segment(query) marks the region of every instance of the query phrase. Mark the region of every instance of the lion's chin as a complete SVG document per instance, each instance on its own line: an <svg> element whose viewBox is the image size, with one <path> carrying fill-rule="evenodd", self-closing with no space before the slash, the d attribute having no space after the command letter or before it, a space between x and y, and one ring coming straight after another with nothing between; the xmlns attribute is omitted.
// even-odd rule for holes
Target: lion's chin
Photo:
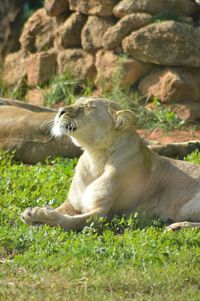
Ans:
<svg viewBox="0 0 200 301"><path fill-rule="evenodd" d="M55 123L51 131L52 136L57 137L55 138L59 137L63 137L62 136L67 134L67 132L64 128L60 127L61 126L57 123Z"/></svg>

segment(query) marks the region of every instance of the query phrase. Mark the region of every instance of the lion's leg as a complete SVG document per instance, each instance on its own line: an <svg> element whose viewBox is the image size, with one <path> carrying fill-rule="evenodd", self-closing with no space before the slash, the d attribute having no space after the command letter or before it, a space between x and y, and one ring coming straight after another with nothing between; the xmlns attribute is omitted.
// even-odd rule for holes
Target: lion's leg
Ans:
<svg viewBox="0 0 200 301"><path fill-rule="evenodd" d="M71 215L69 209L74 211L73 207L69 207L69 203L65 203L56 209L46 207L42 207L28 208L23 212L21 216L23 221L29 225L42 224L47 224L51 226L60 226L66 229L76 230L80 229L86 225L89 218L96 215L99 216L105 216L109 212L115 198L116 188L115 190L116 184L115 178L111 172L106 172L104 176L104 174L99 178L90 184L85 190L83 194L81 202L84 209L85 213L79 214L73 211ZM105 189L106 186L105 183L109 184L109 189Z"/></svg>
<svg viewBox="0 0 200 301"><path fill-rule="evenodd" d="M172 224L167 227L167 230L173 230L171 231L180 230L182 228L200 228L200 222L191 222L186 221L182 222L177 222Z"/></svg>
<svg viewBox="0 0 200 301"><path fill-rule="evenodd" d="M74 215L80 214L81 212L74 209L74 207L68 202L70 201L66 201L58 207L57 206L56 211L64 215L66 214L69 215L73 216Z"/></svg>
<svg viewBox="0 0 200 301"><path fill-rule="evenodd" d="M35 207L33 208L28 208L22 213L21 217L24 222L29 225L46 224L50 226L59 226L64 228L68 230L72 229L73 230L78 230L85 226L87 224L87 220L91 217L97 215L97 216L101 216L106 214L106 210L99 208L87 213L83 214L79 214L71 216L70 215L62 214L55 209L50 208L46 207Z"/></svg>

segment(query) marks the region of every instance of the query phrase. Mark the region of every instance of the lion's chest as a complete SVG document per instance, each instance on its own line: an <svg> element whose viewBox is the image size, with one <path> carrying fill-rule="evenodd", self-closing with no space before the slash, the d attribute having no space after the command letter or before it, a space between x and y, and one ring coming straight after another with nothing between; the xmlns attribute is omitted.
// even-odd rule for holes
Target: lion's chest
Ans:
<svg viewBox="0 0 200 301"><path fill-rule="evenodd" d="M81 212L85 211L87 205L89 206L83 197L88 188L91 185L97 180L100 178L103 173L104 169L104 168L103 164L94 164L94 165L89 162L86 161L86 164L84 161L84 165L82 164L76 168L76 172L73 179L70 189L68 197L70 202L75 209L76 210Z"/></svg>

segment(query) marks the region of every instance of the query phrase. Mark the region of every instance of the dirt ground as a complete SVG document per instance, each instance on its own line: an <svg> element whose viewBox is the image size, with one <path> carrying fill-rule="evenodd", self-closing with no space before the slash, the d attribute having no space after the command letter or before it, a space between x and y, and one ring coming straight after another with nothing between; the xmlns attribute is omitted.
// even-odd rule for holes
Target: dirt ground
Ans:
<svg viewBox="0 0 200 301"><path fill-rule="evenodd" d="M190 130L175 130L167 132L161 129L158 128L151 132L141 129L137 131L140 135L140 136L145 138L149 140L154 140L164 144L168 143L179 142L184 142L194 140L200 140L200 130L188 129Z"/></svg>

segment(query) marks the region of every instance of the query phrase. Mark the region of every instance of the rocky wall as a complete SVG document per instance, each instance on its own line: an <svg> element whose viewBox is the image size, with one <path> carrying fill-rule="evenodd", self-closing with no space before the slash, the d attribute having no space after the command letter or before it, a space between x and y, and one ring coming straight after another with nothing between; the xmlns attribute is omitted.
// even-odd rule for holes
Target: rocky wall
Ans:
<svg viewBox="0 0 200 301"><path fill-rule="evenodd" d="M3 78L9 85L14 85L26 78L30 88L34 89L37 85L47 83L53 75L70 71L75 78L87 79L93 82L98 89L109 88L113 83L117 73L117 78L120 82L121 87L134 86L144 95L149 97L156 96L163 103L174 103L182 108L186 108L188 113L186 119L200 120L200 24L199 20L200 8L198 1L192 0L87 0L46 0L44 7L35 12L29 19L25 25L20 39L21 47L20 51L6 56Z"/></svg>

